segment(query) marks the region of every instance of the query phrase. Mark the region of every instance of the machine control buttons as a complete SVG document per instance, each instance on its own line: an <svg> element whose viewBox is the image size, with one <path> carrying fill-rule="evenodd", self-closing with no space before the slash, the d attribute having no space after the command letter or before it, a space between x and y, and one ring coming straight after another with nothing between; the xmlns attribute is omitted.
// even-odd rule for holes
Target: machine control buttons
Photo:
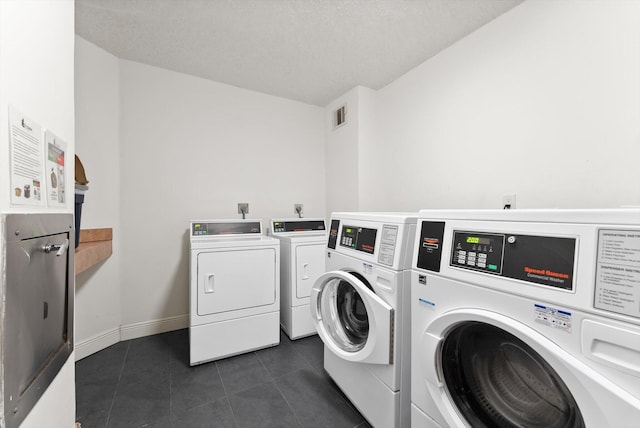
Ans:
<svg viewBox="0 0 640 428"><path fill-rule="evenodd" d="M377 232L377 229L367 228L343 225L341 234L340 245L346 247L367 253L373 254L375 250L375 244Z"/></svg>
<svg viewBox="0 0 640 428"><path fill-rule="evenodd" d="M502 249L504 245L505 235L499 234L492 234L472 232L464 232L454 231L454 243L450 265L479 271L501 274L502 258Z"/></svg>
<svg viewBox="0 0 640 428"><path fill-rule="evenodd" d="M514 244L516 241L517 240L516 236L512 236L514 235L507 237L507 242L510 244Z"/></svg>
<svg viewBox="0 0 640 428"><path fill-rule="evenodd" d="M474 251L456 250L455 255L458 264L482 268L483 269L487 268L488 253L483 253ZM497 265L491 264L489 268L491 270L496 270Z"/></svg>

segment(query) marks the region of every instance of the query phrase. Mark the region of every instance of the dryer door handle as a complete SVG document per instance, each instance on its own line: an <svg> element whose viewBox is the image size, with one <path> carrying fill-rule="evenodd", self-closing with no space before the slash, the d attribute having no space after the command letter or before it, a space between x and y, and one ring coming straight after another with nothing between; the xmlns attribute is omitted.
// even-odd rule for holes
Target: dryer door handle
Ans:
<svg viewBox="0 0 640 428"><path fill-rule="evenodd" d="M207 293L214 293L215 291L215 274L206 274L206 279L204 283L204 292Z"/></svg>
<svg viewBox="0 0 640 428"><path fill-rule="evenodd" d="M308 273L308 269L309 263L304 263L303 266L303 273L302 280L308 280L309 278Z"/></svg>

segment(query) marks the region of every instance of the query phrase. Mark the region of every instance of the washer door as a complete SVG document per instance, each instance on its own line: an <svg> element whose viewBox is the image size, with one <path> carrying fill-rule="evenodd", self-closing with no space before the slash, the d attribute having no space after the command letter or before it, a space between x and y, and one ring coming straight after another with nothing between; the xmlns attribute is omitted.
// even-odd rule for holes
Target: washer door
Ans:
<svg viewBox="0 0 640 428"><path fill-rule="evenodd" d="M339 357L348 361L382 364L391 364L393 360L392 352L394 312L393 308L376 295L363 277L355 273L340 271L332 271L319 276L311 291L310 302L311 315L317 330L326 347Z"/></svg>
<svg viewBox="0 0 640 428"><path fill-rule="evenodd" d="M443 377L451 398L472 427L534 427L557 428L583 428L584 423L576 402L569 390L555 370L533 349L515 336L492 325L478 322L467 322L456 326L443 342L441 358Z"/></svg>
<svg viewBox="0 0 640 428"><path fill-rule="evenodd" d="M547 354L543 340L525 326L510 325L509 319L496 314L485 317L472 313L451 313L433 321L421 340L421 366L430 394L450 426L495 427L506 427L585 428L584 418L576 401L565 381L572 379L565 373L559 374L550 363L557 363L560 359L543 357L539 351ZM562 364L553 364L557 368L564 371ZM502 324L498 318L505 318L506 322ZM525 343L524 338L533 346Z"/></svg>

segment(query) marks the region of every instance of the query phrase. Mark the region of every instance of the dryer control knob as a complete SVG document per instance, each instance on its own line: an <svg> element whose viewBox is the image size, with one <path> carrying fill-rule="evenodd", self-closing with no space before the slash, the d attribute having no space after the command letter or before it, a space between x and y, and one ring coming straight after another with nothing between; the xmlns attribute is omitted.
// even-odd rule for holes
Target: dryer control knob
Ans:
<svg viewBox="0 0 640 428"><path fill-rule="evenodd" d="M516 236L510 236L507 238L507 242L510 244L514 244L516 241Z"/></svg>

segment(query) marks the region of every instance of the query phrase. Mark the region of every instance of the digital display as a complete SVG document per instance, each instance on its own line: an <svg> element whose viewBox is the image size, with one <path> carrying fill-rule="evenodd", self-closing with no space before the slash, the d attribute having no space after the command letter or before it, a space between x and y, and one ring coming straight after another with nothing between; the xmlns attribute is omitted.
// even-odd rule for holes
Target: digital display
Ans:
<svg viewBox="0 0 640 428"><path fill-rule="evenodd" d="M490 245L492 241L488 238L475 236L468 236L466 239L466 243L475 244L486 245Z"/></svg>

